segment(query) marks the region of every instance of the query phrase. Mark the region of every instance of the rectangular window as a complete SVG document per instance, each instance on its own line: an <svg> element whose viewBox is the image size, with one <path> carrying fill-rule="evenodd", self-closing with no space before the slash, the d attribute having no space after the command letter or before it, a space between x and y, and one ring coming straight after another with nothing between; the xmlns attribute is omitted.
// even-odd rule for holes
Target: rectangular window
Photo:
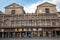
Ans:
<svg viewBox="0 0 60 40"><path fill-rule="evenodd" d="M45 12L47 13L51 13L49 11L49 8L45 8Z"/></svg>
<svg viewBox="0 0 60 40"><path fill-rule="evenodd" d="M15 10L13 10L12 9L11 14L15 14Z"/></svg>

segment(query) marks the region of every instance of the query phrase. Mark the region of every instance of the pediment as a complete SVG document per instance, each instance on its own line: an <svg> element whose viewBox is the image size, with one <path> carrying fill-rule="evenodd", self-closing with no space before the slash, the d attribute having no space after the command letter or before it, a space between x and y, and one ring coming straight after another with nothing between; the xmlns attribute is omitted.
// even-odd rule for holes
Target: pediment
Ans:
<svg viewBox="0 0 60 40"><path fill-rule="evenodd" d="M57 6L55 4L51 4L51 3L46 2L37 6Z"/></svg>
<svg viewBox="0 0 60 40"><path fill-rule="evenodd" d="M5 7L6 8L22 8L24 7L15 3L12 4Z"/></svg>

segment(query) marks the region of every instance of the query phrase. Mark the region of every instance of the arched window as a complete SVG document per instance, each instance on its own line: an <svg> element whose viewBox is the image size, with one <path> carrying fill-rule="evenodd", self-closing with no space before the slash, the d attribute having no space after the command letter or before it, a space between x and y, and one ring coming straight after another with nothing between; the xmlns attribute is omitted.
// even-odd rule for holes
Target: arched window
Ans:
<svg viewBox="0 0 60 40"><path fill-rule="evenodd" d="M49 11L49 8L45 8L45 12L47 13L51 13Z"/></svg>
<svg viewBox="0 0 60 40"><path fill-rule="evenodd" d="M11 14L15 14L15 10L13 10L12 9Z"/></svg>

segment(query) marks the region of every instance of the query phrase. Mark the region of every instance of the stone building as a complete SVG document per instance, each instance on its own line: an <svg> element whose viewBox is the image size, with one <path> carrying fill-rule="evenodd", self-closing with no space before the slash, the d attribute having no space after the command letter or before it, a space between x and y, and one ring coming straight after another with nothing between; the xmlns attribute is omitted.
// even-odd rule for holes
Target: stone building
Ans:
<svg viewBox="0 0 60 40"><path fill-rule="evenodd" d="M56 5L54 4L50 4L52 3L45 2L45 3L38 5L36 10L35 13L30 13L32 14L26 13L25 14L24 7L15 3L12 4L5 7L5 13L4 13L0 11L0 38L29 38L42 37L60 37L60 12L57 12Z"/></svg>

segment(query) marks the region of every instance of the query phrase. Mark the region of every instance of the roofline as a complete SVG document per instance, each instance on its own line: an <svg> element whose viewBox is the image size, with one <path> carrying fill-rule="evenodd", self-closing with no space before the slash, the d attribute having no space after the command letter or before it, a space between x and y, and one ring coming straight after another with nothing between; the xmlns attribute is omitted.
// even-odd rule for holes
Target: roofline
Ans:
<svg viewBox="0 0 60 40"><path fill-rule="evenodd" d="M15 3L13 3L9 5L3 8L6 8L13 4L17 4ZM18 5L23 8L24 7L18 4L16 5Z"/></svg>
<svg viewBox="0 0 60 40"><path fill-rule="evenodd" d="M55 6L57 5L47 2L45 2L40 4L36 7L38 7L44 4L44 3L48 3L54 5Z"/></svg>

